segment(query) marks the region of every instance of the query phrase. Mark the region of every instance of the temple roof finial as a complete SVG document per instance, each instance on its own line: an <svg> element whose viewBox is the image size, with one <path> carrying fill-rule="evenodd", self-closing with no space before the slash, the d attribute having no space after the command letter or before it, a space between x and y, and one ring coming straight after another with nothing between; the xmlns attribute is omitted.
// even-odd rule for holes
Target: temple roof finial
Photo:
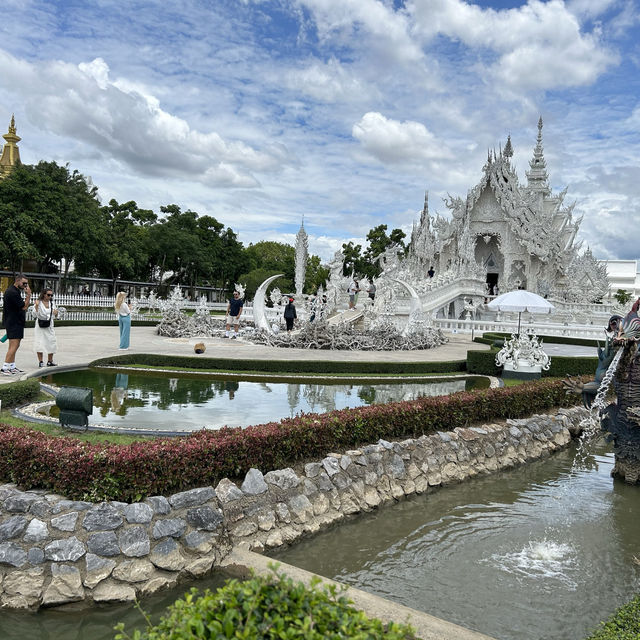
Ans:
<svg viewBox="0 0 640 640"><path fill-rule="evenodd" d="M9 175L15 166L21 164L19 150L17 143L22 139L16 133L15 118L12 113L10 124L8 129L8 133L2 136L6 142L3 147L0 159L0 180Z"/></svg>
<svg viewBox="0 0 640 640"><path fill-rule="evenodd" d="M528 180L528 187L537 191L549 192L548 179L548 175L546 171L546 163L543 152L542 134L543 121L541 115L538 122L538 129L537 140L532 160L529 163L531 170L526 173Z"/></svg>
<svg viewBox="0 0 640 640"><path fill-rule="evenodd" d="M509 133L505 147L503 152L503 156L506 158L511 158L513 155L513 148L510 135Z"/></svg>

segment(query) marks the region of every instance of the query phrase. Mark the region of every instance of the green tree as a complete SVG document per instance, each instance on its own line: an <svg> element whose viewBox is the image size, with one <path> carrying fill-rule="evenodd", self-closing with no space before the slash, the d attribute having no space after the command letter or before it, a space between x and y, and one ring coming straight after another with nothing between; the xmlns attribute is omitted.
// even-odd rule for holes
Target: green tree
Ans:
<svg viewBox="0 0 640 640"><path fill-rule="evenodd" d="M632 294L622 289L618 289L613 296L620 305L623 306L630 302L632 298Z"/></svg>
<svg viewBox="0 0 640 640"><path fill-rule="evenodd" d="M36 165L22 165L15 168L11 175L0 183L0 225L3 231L3 246L0 250L0 258L14 270L20 269L24 259L36 260L38 271L47 272L54 270L54 263L65 259L67 266L92 252L100 242L100 219L96 188L77 170L70 171L68 166L61 167L54 162L41 161Z"/></svg>
<svg viewBox="0 0 640 640"><path fill-rule="evenodd" d="M363 273L370 281L381 273L381 268L377 261L380 255L384 253L389 247L396 245L404 251L404 243L405 233L399 229L392 230L391 234L387 236L387 225L383 224L373 228L367 234L368 247L364 253L364 260Z"/></svg>
<svg viewBox="0 0 640 640"><path fill-rule="evenodd" d="M108 205L101 207L100 232L101 241L98 250L77 262L77 268L81 273L95 272L103 277L108 277L114 282L121 279L147 279L149 257L147 247L147 237L158 216L151 210L138 208L135 200L120 204L113 198Z"/></svg>
<svg viewBox="0 0 640 640"><path fill-rule="evenodd" d="M316 255L310 255L306 265L305 278L305 284L304 291L308 294L315 294L320 286L324 287L327 280L329 278L330 272L329 268L321 263L320 257Z"/></svg>
<svg viewBox="0 0 640 640"><path fill-rule="evenodd" d="M246 294L249 298L253 296L257 288L267 277L279 273L283 273L283 278L278 280L276 285L285 292L292 292L295 286L295 250L293 246L274 241L262 241L255 244L251 244L243 250L246 263L247 271L238 277L239 281L246 286ZM259 278L263 279L259 282L254 282Z"/></svg>

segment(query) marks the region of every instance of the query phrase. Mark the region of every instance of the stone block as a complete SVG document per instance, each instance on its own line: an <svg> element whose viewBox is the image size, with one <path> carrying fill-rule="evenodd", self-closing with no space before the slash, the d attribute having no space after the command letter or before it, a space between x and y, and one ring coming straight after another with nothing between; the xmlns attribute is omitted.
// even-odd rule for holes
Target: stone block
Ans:
<svg viewBox="0 0 640 640"><path fill-rule="evenodd" d="M0 542L12 539L18 537L26 529L28 521L26 517L18 515L9 518L0 524Z"/></svg>
<svg viewBox="0 0 640 640"><path fill-rule="evenodd" d="M76 526L79 515L79 512L75 511L63 515L57 516L51 519L51 526L61 531L70 532L74 531Z"/></svg>
<svg viewBox="0 0 640 640"><path fill-rule="evenodd" d="M194 531L187 534L184 539L184 544L187 549L200 553L206 554L210 552L213 547L214 538L212 533L201 531Z"/></svg>
<svg viewBox="0 0 640 640"><path fill-rule="evenodd" d="M261 513L257 515L257 520L258 528L262 531L270 531L275 525L276 521L276 517L274 511L266 511L268 512Z"/></svg>
<svg viewBox="0 0 640 640"><path fill-rule="evenodd" d="M215 498L216 496L215 490L211 487L202 487L183 492L177 493L169 497L169 504L175 509L179 509L197 506L201 505Z"/></svg>
<svg viewBox="0 0 640 640"><path fill-rule="evenodd" d="M121 552L115 532L111 531L104 532L99 532L89 535L87 541L88 550L92 553L97 555L110 557L119 555Z"/></svg>
<svg viewBox="0 0 640 640"><path fill-rule="evenodd" d="M112 580L106 580L99 583L92 593L93 600L96 602L133 602L136 597L136 593L135 589L128 585L116 582Z"/></svg>
<svg viewBox="0 0 640 640"><path fill-rule="evenodd" d="M130 557L141 557L147 555L150 549L150 539L145 528L141 526L135 526L121 531L118 536L118 543L123 554Z"/></svg>
<svg viewBox="0 0 640 640"><path fill-rule="evenodd" d="M187 526L187 522L181 518L170 518L158 520L153 524L152 535L154 539L158 539L169 536L178 538L182 536L186 530Z"/></svg>
<svg viewBox="0 0 640 640"><path fill-rule="evenodd" d="M196 578L202 577L208 574L211 570L213 566L214 560L212 557L199 558L187 564L184 569L190 575Z"/></svg>
<svg viewBox="0 0 640 640"><path fill-rule="evenodd" d="M14 491L4 500L3 505L4 511L11 513L27 513L33 503L39 500L39 496L30 492L26 492Z"/></svg>
<svg viewBox="0 0 640 640"><path fill-rule="evenodd" d="M252 468L247 473L241 487L242 493L249 495L258 495L267 491L268 487L261 472L257 469Z"/></svg>
<svg viewBox="0 0 640 640"><path fill-rule="evenodd" d="M154 515L154 511L151 505L144 503L134 503L126 505L123 509L123 513L128 523L133 524L146 524L150 523Z"/></svg>
<svg viewBox="0 0 640 640"><path fill-rule="evenodd" d="M154 594L161 590L174 587L177 583L177 576L166 576L156 576L148 581L140 587L140 595L144 597Z"/></svg>
<svg viewBox="0 0 640 640"><path fill-rule="evenodd" d="M220 510L211 508L210 506L202 506L187 510L186 519L189 524L196 529L209 531L213 531L222 525L224 519Z"/></svg>
<svg viewBox="0 0 640 640"><path fill-rule="evenodd" d="M87 511L85 515L82 526L88 531L103 531L116 529L122 525L124 521L123 517L118 509L107 503L103 503Z"/></svg>
<svg viewBox="0 0 640 640"><path fill-rule="evenodd" d="M30 564L35 565L41 565L44 561L44 551L37 547L33 547L28 550L27 555L27 559Z"/></svg>
<svg viewBox="0 0 640 640"><path fill-rule="evenodd" d="M284 503L281 502L276 504L275 508L275 512L280 522L289 523L291 522L291 515L288 506Z"/></svg>
<svg viewBox="0 0 640 640"><path fill-rule="evenodd" d="M287 468L279 470L271 471L264 475L264 479L267 485L273 485L283 491L288 491L295 488L300 484L301 480L291 468Z"/></svg>
<svg viewBox="0 0 640 640"><path fill-rule="evenodd" d="M86 575L83 584L89 588L93 588L102 581L110 576L117 563L113 560L103 558L91 553L87 553L85 557L86 569Z"/></svg>
<svg viewBox="0 0 640 640"><path fill-rule="evenodd" d="M6 575L3 582L3 591L4 589L3 601L4 605L4 597L18 602L22 602L24 605L16 608L26 608L36 606L40 601L45 579L43 567L35 567L27 570L10 572Z"/></svg>
<svg viewBox="0 0 640 640"><path fill-rule="evenodd" d="M80 571L75 567L70 565L59 565L55 564L51 566L52 575L52 579L42 595L42 606L49 606L58 605L82 600L85 598L85 594L81 579Z"/></svg>
<svg viewBox="0 0 640 640"><path fill-rule="evenodd" d="M169 571L180 571L185 565L185 560L181 553L178 545L173 538L167 538L154 547L149 557L151 561L156 567Z"/></svg>
<svg viewBox="0 0 640 640"><path fill-rule="evenodd" d="M77 511L86 511L96 506L92 503L83 501L76 501L61 499L54 503L51 509L53 514L58 514L63 512L72 510Z"/></svg>
<svg viewBox="0 0 640 640"><path fill-rule="evenodd" d="M244 497L244 493L232 482L228 478L223 478L215 488L215 492L221 504L225 505L231 502L239 500Z"/></svg>
<svg viewBox="0 0 640 640"><path fill-rule="evenodd" d="M156 571L153 564L149 560L140 558L140 559L129 560L125 561L113 568L112 577L124 582L133 583L143 582L148 580L155 576Z"/></svg>
<svg viewBox="0 0 640 640"><path fill-rule="evenodd" d="M149 505L153 510L156 515L166 515L170 513L171 507L168 500L163 496L152 496L145 499L145 503Z"/></svg>
<svg viewBox="0 0 640 640"><path fill-rule="evenodd" d="M328 477L331 478L335 475L340 472L340 465L338 459L334 457L328 456L323 459L321 463Z"/></svg>
<svg viewBox="0 0 640 640"><path fill-rule="evenodd" d="M74 536L68 538L59 540L55 540L44 547L45 559L56 562L65 562L69 561L74 562L83 556L86 551L85 545Z"/></svg>

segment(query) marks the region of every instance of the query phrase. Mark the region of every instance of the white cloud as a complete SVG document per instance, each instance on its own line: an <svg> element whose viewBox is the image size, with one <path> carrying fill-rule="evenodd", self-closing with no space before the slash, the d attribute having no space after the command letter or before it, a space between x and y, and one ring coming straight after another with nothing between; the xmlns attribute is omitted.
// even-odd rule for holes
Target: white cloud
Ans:
<svg viewBox="0 0 640 640"><path fill-rule="evenodd" d="M286 150L280 145L273 144L263 151L241 142L226 140L215 131L203 132L192 129L186 121L162 109L157 98L139 91L135 84L110 81L108 64L101 58L77 65L54 61L38 65L18 59L0 50L1 83L20 94L28 112L52 133L70 137L87 144L104 153L108 153L141 172L150 175L188 174L192 178L219 187L254 187L260 184L254 173L279 171L287 161Z"/></svg>
<svg viewBox="0 0 640 640"><path fill-rule="evenodd" d="M540 1L532 0L519 8L500 11L485 9L460 0L416 0L409 8L416 22L416 31L429 40L441 34L481 51L492 51L498 59L489 63L489 68L496 81L507 86L528 90L547 89L562 86L579 86L591 83L619 58L599 41L599 32L583 33L579 21L561 0Z"/></svg>
<svg viewBox="0 0 640 640"><path fill-rule="evenodd" d="M369 112L364 115L360 121L353 126L352 135L360 142L362 147L366 152L385 164L420 164L421 161L447 158L452 156L442 142L437 140L433 134L421 123L410 121L401 122L387 118L378 112Z"/></svg>

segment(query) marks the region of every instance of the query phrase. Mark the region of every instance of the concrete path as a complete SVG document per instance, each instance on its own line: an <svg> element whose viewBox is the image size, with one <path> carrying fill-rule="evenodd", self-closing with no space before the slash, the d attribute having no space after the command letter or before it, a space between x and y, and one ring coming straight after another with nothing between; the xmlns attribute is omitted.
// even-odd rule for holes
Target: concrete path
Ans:
<svg viewBox="0 0 640 640"><path fill-rule="evenodd" d="M131 348L127 351L119 351L118 327L87 326L71 327L57 327L58 351L54 359L59 365L79 367L99 358L126 353L144 353L194 356L193 346L198 342L204 342L206 346L206 357L291 361L296 360L380 362L425 362L459 360L466 359L467 350L487 350L489 346L472 342L471 336L466 334L448 335L449 343L433 349L417 351L331 351L304 349L285 349L252 344L243 339L205 338L179 339L165 338L157 335L155 327L131 327ZM25 338L22 342L16 358L16 365L28 376L38 372L37 358L33 350L33 330L27 329ZM15 381L15 376L0 376L0 384ZM4 362L5 344L0 346L0 356Z"/></svg>

